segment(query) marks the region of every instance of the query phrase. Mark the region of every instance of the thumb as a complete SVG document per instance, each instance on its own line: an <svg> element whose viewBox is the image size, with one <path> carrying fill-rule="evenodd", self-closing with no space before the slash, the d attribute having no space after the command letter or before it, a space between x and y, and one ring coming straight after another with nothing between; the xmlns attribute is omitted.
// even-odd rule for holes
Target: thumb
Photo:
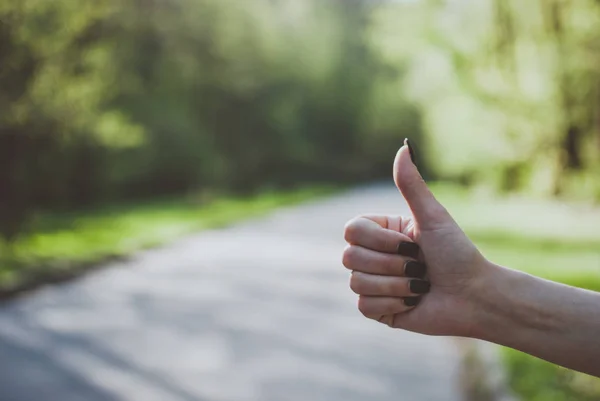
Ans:
<svg viewBox="0 0 600 401"><path fill-rule="evenodd" d="M394 164L394 179L397 187L400 191L407 202L416 221L421 229L431 229L452 220L445 208L438 202L423 179L413 161L412 150L407 138L404 144L398 152Z"/></svg>

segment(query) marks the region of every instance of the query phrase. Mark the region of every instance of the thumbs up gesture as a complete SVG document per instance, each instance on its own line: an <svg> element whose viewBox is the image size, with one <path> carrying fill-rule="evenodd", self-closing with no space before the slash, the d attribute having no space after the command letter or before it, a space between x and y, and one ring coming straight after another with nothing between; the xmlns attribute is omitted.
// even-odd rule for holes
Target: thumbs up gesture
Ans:
<svg viewBox="0 0 600 401"><path fill-rule="evenodd" d="M413 216L384 216L364 215L351 220L345 227L345 238L348 245L343 254L343 263L351 272L350 288L359 295L358 308L367 317L396 328L432 335L472 336L478 311L475 293L488 263L442 205L438 202L425 183L413 161L411 145L407 141L397 154L394 165L394 178L396 185L410 207Z"/></svg>

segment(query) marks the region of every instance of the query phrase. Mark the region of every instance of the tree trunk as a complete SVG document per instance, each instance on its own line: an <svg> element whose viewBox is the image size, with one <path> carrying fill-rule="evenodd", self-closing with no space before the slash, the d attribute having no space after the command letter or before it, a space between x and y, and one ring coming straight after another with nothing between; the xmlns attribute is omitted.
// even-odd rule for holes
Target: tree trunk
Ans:
<svg viewBox="0 0 600 401"><path fill-rule="evenodd" d="M497 54L500 60L501 65L503 60L508 70L516 81L517 71L516 55L515 46L517 41L514 21L512 15L512 6L510 1L504 0L494 0L495 10L496 44Z"/></svg>
<svg viewBox="0 0 600 401"><path fill-rule="evenodd" d="M0 130L0 236L8 243L13 242L22 231L30 210L30 194L28 190L28 177L24 170L27 157L22 153L26 152L27 144L27 137L23 133L16 131Z"/></svg>
<svg viewBox="0 0 600 401"><path fill-rule="evenodd" d="M583 167L582 158L580 153L582 138L582 132L580 128L576 126L570 126L567 130L567 132L563 140L563 147L565 154L564 163L564 167L568 170L578 170Z"/></svg>

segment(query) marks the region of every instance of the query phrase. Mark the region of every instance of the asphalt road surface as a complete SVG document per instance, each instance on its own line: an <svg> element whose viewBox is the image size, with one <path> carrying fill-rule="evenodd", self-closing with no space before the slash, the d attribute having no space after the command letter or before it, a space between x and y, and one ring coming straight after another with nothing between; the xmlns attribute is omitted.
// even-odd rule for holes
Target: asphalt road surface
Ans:
<svg viewBox="0 0 600 401"><path fill-rule="evenodd" d="M395 188L386 185L360 188L334 197L278 211L265 218L248 221L225 229L204 232L160 249L141 253L127 262L114 264L74 282L46 288L0 307L0 401L360 401L460 401L458 381L458 352L449 339L421 336L391 329L363 318L356 308L356 297L348 288L349 273L341 266L343 224L361 212L403 213L407 209Z"/></svg>

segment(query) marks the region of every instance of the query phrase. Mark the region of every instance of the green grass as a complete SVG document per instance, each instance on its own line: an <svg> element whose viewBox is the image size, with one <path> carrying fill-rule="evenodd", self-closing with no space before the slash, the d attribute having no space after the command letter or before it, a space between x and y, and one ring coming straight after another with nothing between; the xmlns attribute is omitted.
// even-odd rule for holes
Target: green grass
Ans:
<svg viewBox="0 0 600 401"><path fill-rule="evenodd" d="M470 237L487 257L497 263L554 280L573 280L577 277L600 277L600 209L582 205L572 205L549 200L514 197L501 198L483 194L475 194L444 185L434 185L433 191L449 210Z"/></svg>
<svg viewBox="0 0 600 401"><path fill-rule="evenodd" d="M521 396L523 401L600 401L600 379L587 375L569 370L520 352L506 348L503 353L504 360L507 367L509 383L517 395ZM585 288L596 291L600 291L600 279L597 274L574 274L572 280L564 277L560 280L566 284Z"/></svg>
<svg viewBox="0 0 600 401"><path fill-rule="evenodd" d="M50 271L69 271L115 257L125 256L142 249L160 245L195 231L223 226L241 220L261 215L278 207L297 203L330 193L334 189L321 187L285 192L267 193L251 198L224 198L206 203L189 197L151 202L142 204L114 205L91 211L41 216L35 223L29 235L22 236L0 260L0 287L12 286L34 275L41 275Z"/></svg>
<svg viewBox="0 0 600 401"><path fill-rule="evenodd" d="M437 197L443 202L470 237L490 260L503 265L567 284L600 292L600 214L600 210L586 205L573 205L547 200L513 197L504 199L484 194L477 194L446 185L434 185L433 190ZM522 401L600 401L600 379L568 370L511 349L504 349L503 353L510 385Z"/></svg>
<svg viewBox="0 0 600 401"><path fill-rule="evenodd" d="M503 356L507 368L509 384L516 394L524 401L600 401L600 379L566 369L511 349L504 349ZM593 286L591 281L586 281L587 287L600 291L600 280L595 279ZM568 284L577 285L578 281L572 283L566 282Z"/></svg>

